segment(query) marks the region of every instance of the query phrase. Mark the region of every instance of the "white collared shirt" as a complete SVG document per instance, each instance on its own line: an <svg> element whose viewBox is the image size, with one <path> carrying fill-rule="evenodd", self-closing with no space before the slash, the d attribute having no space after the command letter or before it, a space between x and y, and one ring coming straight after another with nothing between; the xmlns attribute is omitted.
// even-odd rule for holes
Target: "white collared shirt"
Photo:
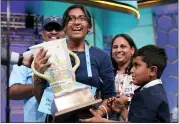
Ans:
<svg viewBox="0 0 179 124"><path fill-rule="evenodd" d="M162 84L162 83L161 79L157 79L155 80L154 80L148 83L142 87L140 91L144 89L144 88L148 88L154 86L158 84Z"/></svg>

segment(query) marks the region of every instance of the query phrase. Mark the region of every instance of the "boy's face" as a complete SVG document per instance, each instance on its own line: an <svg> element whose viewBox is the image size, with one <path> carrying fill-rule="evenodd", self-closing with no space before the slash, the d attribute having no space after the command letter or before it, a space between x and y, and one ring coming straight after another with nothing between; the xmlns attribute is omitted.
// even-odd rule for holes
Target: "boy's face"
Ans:
<svg viewBox="0 0 179 124"><path fill-rule="evenodd" d="M142 61L142 57L140 56L138 56L134 58L133 61L133 66L131 70L133 82L133 84L140 86L150 81L150 77L149 79L150 75L149 77L151 70L150 72L150 68L148 68L146 63Z"/></svg>

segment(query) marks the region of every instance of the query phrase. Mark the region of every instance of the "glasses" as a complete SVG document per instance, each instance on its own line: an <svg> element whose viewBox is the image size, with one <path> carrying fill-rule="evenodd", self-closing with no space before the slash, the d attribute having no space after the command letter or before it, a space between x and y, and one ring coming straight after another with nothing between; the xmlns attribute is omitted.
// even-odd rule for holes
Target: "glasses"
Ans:
<svg viewBox="0 0 179 124"><path fill-rule="evenodd" d="M57 25L51 25L53 24L49 25L51 24L48 25L44 27L45 31L51 32L51 31L55 30L57 32L61 31L61 26Z"/></svg>
<svg viewBox="0 0 179 124"><path fill-rule="evenodd" d="M77 19L79 22L85 22L87 19L87 17L83 15L82 15L78 17L73 16L69 16L68 18L68 22L70 23L74 23Z"/></svg>

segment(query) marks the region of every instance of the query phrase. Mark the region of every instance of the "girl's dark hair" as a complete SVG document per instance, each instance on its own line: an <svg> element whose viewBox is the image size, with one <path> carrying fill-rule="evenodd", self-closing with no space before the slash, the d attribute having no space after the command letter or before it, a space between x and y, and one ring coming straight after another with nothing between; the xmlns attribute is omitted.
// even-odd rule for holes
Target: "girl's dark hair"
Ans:
<svg viewBox="0 0 179 124"><path fill-rule="evenodd" d="M92 23L91 16L87 9L88 8L83 7L85 6L79 5L73 5L69 7L68 7L64 13L63 15L62 24L62 28L64 28L68 22L69 20L69 11L73 9L78 8L82 10L87 18L87 20L90 26L90 29L92 27Z"/></svg>
<svg viewBox="0 0 179 124"><path fill-rule="evenodd" d="M114 70L115 74L116 73L118 69L118 65L116 61L112 58L112 50L113 44L116 38L117 39L118 37L122 37L127 41L131 48L134 47L135 53L134 51L134 56L137 50L137 48L133 40L129 35L125 34L119 34L117 35L112 39L111 46L111 52L110 53L113 66ZM133 56L132 56L130 61L126 69L125 68L125 73L128 74L130 74L130 71L132 67L132 64Z"/></svg>

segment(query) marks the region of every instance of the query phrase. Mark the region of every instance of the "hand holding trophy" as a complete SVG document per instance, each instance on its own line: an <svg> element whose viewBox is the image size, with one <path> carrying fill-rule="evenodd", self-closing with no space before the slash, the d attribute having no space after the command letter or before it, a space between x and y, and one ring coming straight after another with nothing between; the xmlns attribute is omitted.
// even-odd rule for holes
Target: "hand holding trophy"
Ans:
<svg viewBox="0 0 179 124"><path fill-rule="evenodd" d="M34 67L34 61L31 66L31 67L34 73L40 77L48 81L50 86L52 89L54 93L54 100L56 108L58 112L54 115L56 116L60 116L62 114L78 109L97 103L98 103L102 100L95 100L91 90L90 88L84 85L80 86L76 86L75 73L74 73L80 65L80 61L77 55L69 50L68 50L66 42L66 41L65 37L64 39L60 39L47 42L30 47L30 49L35 57L39 49L43 47L46 50L48 50L47 55L51 55L48 61L51 63L51 66L45 70L44 74L41 73L37 71ZM72 64L71 63L69 54L75 58L76 65L72 68Z"/></svg>

